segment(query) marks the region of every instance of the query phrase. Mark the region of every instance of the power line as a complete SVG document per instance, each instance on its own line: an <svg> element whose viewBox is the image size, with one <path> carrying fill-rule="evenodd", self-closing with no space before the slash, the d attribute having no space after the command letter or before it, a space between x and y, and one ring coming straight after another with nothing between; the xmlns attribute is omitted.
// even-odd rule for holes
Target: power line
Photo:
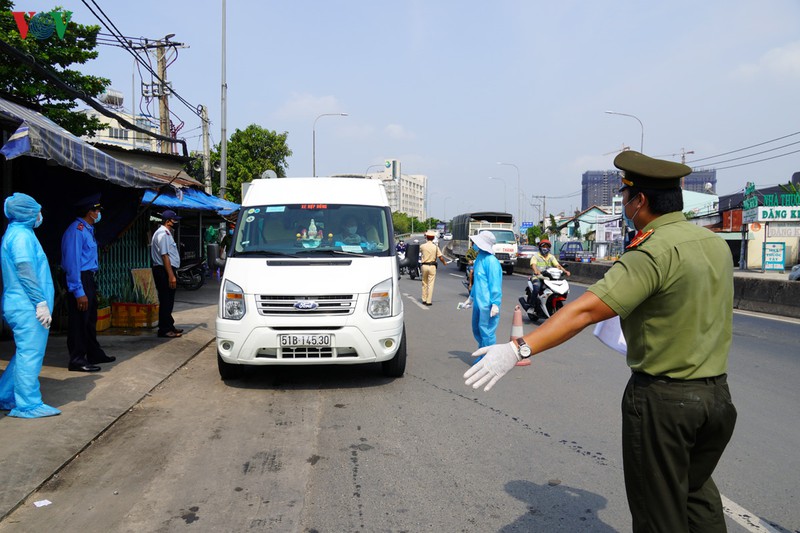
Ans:
<svg viewBox="0 0 800 533"><path fill-rule="evenodd" d="M704 161L709 159L713 159L735 153L754 148L777 141L800 134L800 132L795 132L790 134L753 145L735 150L703 158L695 159L687 162L687 164L692 164L697 162Z"/></svg>
<svg viewBox="0 0 800 533"><path fill-rule="evenodd" d="M790 155L797 153L800 153L800 150L796 150L791 152L790 152L754 161L733 165L722 167L714 167L718 170L739 167L757 163L771 160Z"/></svg>

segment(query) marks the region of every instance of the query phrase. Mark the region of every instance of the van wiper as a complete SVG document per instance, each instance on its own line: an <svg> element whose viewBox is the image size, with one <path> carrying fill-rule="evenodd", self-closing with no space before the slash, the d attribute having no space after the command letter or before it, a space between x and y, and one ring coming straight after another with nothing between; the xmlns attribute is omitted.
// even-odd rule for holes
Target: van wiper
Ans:
<svg viewBox="0 0 800 533"><path fill-rule="evenodd" d="M292 257L295 255L281 252L262 250L247 250L245 251L235 252L234 257L245 256L270 257Z"/></svg>
<svg viewBox="0 0 800 533"><path fill-rule="evenodd" d="M352 252L348 251L336 250L331 250L334 254L361 257L373 257L373 255L371 254Z"/></svg>

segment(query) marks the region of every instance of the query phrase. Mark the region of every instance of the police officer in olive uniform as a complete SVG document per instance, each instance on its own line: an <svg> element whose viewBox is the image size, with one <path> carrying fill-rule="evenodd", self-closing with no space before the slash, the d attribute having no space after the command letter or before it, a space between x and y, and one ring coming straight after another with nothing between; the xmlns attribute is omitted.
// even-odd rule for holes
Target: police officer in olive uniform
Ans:
<svg viewBox="0 0 800 533"><path fill-rule="evenodd" d="M95 276L98 270L98 257L97 244L94 233L94 225L100 221L102 214L102 207L99 193L82 199L75 203L77 217L69 226L63 235L61 245L62 256L61 265L64 271L67 290L68 324L67 344L69 353L69 371L94 372L101 370L98 364L116 361L115 356L107 356L97 340L96 329L98 303Z"/></svg>
<svg viewBox="0 0 800 533"><path fill-rule="evenodd" d="M447 264L441 252L434 241L436 234L433 230L428 230L425 234L426 238L426 242L420 246L422 283L422 302L426 305L431 306L435 281L437 265L436 260L440 260L443 265Z"/></svg>
<svg viewBox="0 0 800 533"><path fill-rule="evenodd" d="M733 262L728 246L719 236L684 219L680 179L691 172L689 166L651 158L634 151L624 151L614 159L615 166L624 171L622 194L625 214L638 232L618 261L587 292L519 341L483 348L472 355L487 355L465 374L466 384L488 390L520 360L564 342L589 325L618 315L627 344L627 364L633 370L622 400L622 429L624 477L634 532L726 532L721 496L711 476L733 432L737 415L726 380L728 354L732 338Z"/></svg>

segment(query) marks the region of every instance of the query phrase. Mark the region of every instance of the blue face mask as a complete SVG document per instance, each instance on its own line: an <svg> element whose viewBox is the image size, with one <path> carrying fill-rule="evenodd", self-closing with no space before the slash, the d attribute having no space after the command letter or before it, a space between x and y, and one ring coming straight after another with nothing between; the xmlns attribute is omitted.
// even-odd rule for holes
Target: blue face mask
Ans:
<svg viewBox="0 0 800 533"><path fill-rule="evenodd" d="M103 213L99 212L98 211L96 219L94 221L95 224L99 222L101 220L102 214Z"/></svg>
<svg viewBox="0 0 800 533"><path fill-rule="evenodd" d="M234 232L233 229L230 229L228 232L229 235L233 235Z"/></svg>
<svg viewBox="0 0 800 533"><path fill-rule="evenodd" d="M42 224L43 220L43 215L40 213L39 213L36 221L35 222L33 227L36 228L37 228Z"/></svg>
<svg viewBox="0 0 800 533"><path fill-rule="evenodd" d="M479 247L478 249L477 245L473 244L472 247L472 248L475 252L479 252Z"/></svg>
<svg viewBox="0 0 800 533"><path fill-rule="evenodd" d="M627 228L632 231L636 231L636 229L634 221L635 217L638 213L641 206L636 210L632 218L628 218L625 212L625 208L636 198L634 197L629 200L623 207L623 213L622 211L623 220Z"/></svg>

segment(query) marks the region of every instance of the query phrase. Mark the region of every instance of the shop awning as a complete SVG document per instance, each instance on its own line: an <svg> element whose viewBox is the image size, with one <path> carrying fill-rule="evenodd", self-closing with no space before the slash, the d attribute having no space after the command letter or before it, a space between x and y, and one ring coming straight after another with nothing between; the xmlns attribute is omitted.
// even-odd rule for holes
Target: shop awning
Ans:
<svg viewBox="0 0 800 533"><path fill-rule="evenodd" d="M147 190L144 195L142 201L142 205L151 205L163 208L193 210L213 211L221 215L228 215L238 210L240 205L223 199L212 196L203 191L186 188L178 191L169 190L157 195L158 193L152 190Z"/></svg>
<svg viewBox="0 0 800 533"><path fill-rule="evenodd" d="M61 127L43 115L25 107L0 98L0 118L22 123L0 150L8 160L25 155L54 161L59 165L124 187L141 188L158 188L164 185L164 181L109 156Z"/></svg>

